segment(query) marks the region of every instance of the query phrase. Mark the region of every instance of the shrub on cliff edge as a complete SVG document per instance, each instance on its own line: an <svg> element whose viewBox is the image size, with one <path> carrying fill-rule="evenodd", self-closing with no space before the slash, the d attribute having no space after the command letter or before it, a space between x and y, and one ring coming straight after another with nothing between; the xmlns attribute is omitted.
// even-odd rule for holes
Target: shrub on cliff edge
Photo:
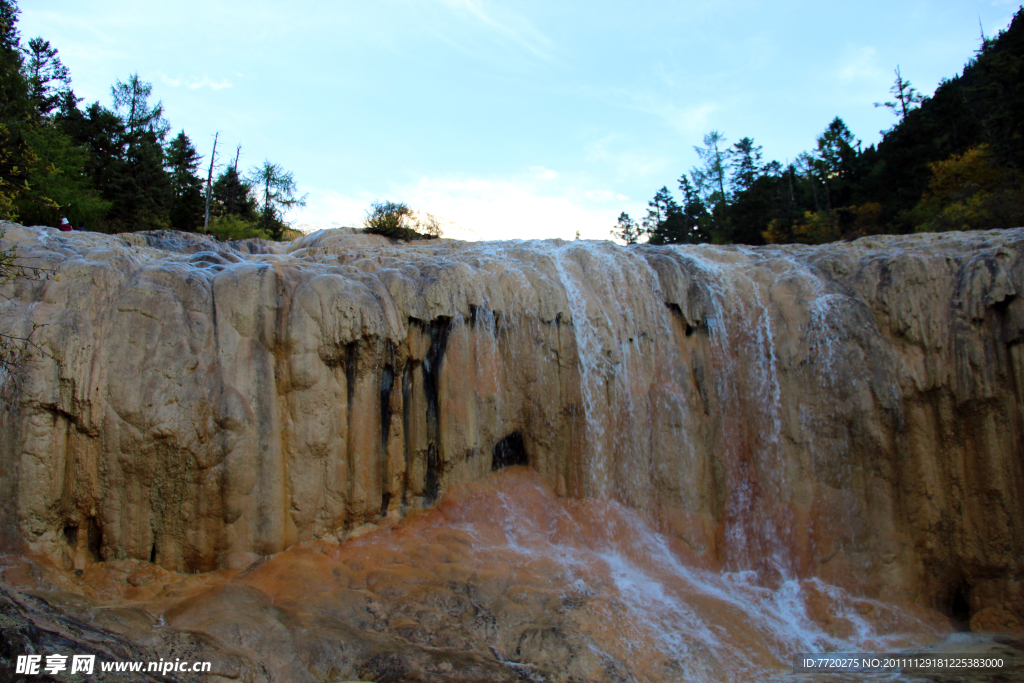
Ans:
<svg viewBox="0 0 1024 683"><path fill-rule="evenodd" d="M386 201L372 203L371 208L367 213L364 222L365 231L394 239L406 240L429 239L440 237L442 232L440 225L436 218L426 213L423 218L418 219L414 217L414 213L405 203Z"/></svg>

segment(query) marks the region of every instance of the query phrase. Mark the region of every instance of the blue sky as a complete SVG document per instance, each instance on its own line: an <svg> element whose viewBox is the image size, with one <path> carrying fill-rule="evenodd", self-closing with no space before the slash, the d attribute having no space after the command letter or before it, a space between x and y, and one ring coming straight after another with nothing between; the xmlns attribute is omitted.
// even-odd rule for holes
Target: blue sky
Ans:
<svg viewBox="0 0 1024 683"><path fill-rule="evenodd" d="M269 158L292 172L309 205L288 215L293 224L357 225L372 200L390 198L454 222L447 234L492 239L574 237L605 239L621 210L642 217L648 198L698 163L693 147L713 128L733 142L751 135L769 159L788 160L813 146L815 138L837 114L865 144L875 143L895 119L871 103L887 99L896 64L917 89L930 95L942 78L957 74L979 45L979 21L989 36L1008 25L1019 1L899 0L824 3L812 0L659 2L435 0L387 0L295 3L213 0L147 4L125 0L20 0L22 38L43 36L59 50L78 96L110 106L110 84L135 72L152 83L174 131L184 129L208 160L214 132L219 130L224 162L242 145L240 166L247 168Z"/></svg>

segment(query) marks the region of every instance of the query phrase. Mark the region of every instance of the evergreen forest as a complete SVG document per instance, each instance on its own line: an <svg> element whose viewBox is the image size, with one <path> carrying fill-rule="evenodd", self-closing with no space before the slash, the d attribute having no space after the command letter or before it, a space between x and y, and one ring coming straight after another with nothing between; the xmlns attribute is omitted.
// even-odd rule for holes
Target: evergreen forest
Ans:
<svg viewBox="0 0 1024 683"><path fill-rule="evenodd" d="M623 212L611 234L629 243L820 243L869 235L1016 227L1024 225L1024 10L1019 10L1008 28L995 37L983 37L976 53L960 74L942 82L931 97L922 96L896 67L890 101L874 103L891 111L895 120L877 145L863 146L838 116L818 135L815 148L786 163L763 160L762 147L746 136L731 145L722 132L710 131L696 149L700 164L678 177L678 195L664 185L649 202L646 216L636 219ZM112 109L95 102L86 106L73 92L69 70L61 63L57 49L40 36L23 42L16 25L19 11L15 0L0 0L0 219L55 227L65 217L74 225L109 233L152 229L207 230L224 240L251 237L283 239L289 232L283 216L289 208L303 204L291 173L269 161L248 169L239 169L239 147L227 154L214 146L206 162L184 130L173 132L160 101L153 101L151 84L133 74L112 84Z"/></svg>
<svg viewBox="0 0 1024 683"><path fill-rule="evenodd" d="M0 0L0 219L31 225L58 226L64 217L74 226L110 233L160 229L188 231L206 230L223 240L256 237L281 240L289 231L283 217L289 207L303 204L304 198L297 197L293 175L270 161L247 170L238 169L240 146L227 156L213 144L208 159L226 158L227 163L203 163L203 157L183 129L174 134L160 101L152 102L152 85L133 74L111 86L112 110L97 102L84 106L72 89L69 70L62 63L56 48L40 36L23 42L17 27L19 8L14 0Z"/></svg>
<svg viewBox="0 0 1024 683"><path fill-rule="evenodd" d="M663 186L648 203L647 215L636 220L623 212L611 234L631 244L646 240L653 244L716 242L720 244L821 243L870 235L1024 227L1024 9L1018 10L1009 27L994 38L981 37L981 45L961 74L942 82L931 97L923 97L896 68L891 101L874 104L891 110L896 121L877 144L864 148L838 116L817 136L816 147L787 164L763 160L761 147L747 136L731 145L717 130L706 135L697 151L700 164L678 179L679 196Z"/></svg>

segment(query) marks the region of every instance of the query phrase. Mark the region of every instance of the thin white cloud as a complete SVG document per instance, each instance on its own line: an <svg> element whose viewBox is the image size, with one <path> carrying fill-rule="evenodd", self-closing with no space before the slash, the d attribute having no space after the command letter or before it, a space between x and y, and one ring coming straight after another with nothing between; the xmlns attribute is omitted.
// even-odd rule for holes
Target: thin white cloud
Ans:
<svg viewBox="0 0 1024 683"><path fill-rule="evenodd" d="M514 44L537 57L544 59L551 59L554 42L520 15L512 13L502 6L485 7L483 0L438 0L441 4L458 13L466 14L506 41ZM445 41L457 46L453 41Z"/></svg>
<svg viewBox="0 0 1024 683"><path fill-rule="evenodd" d="M869 45L864 46L847 46L842 59L836 71L836 77L842 82L847 84L866 81L875 83L888 80L890 71L879 64L876 48Z"/></svg>
<svg viewBox="0 0 1024 683"><path fill-rule="evenodd" d="M667 125L688 136L702 135L710 129L713 114L720 112L723 108L719 101L710 100L682 106L666 99L663 95L645 91L637 91L624 88L582 88L581 92L606 104L645 113L661 118Z"/></svg>
<svg viewBox="0 0 1024 683"><path fill-rule="evenodd" d="M658 177L669 169L670 160L662 155L654 155L644 151L638 151L631 145L625 143L619 135L612 133L584 144L585 160L592 165L600 165L608 169L614 177L625 178L639 178Z"/></svg>
<svg viewBox="0 0 1024 683"><path fill-rule="evenodd" d="M218 81L214 81L206 75L201 78L194 78L188 79L180 77L169 77L161 74L160 78L162 83L171 87L185 87L190 89L209 88L216 91L233 87L233 84L225 78Z"/></svg>
<svg viewBox="0 0 1024 683"><path fill-rule="evenodd" d="M534 166L529 169L532 176L535 178L543 180L552 180L558 177L558 173L552 169L548 169L542 166Z"/></svg>
<svg viewBox="0 0 1024 683"><path fill-rule="evenodd" d="M680 107L670 104L664 105L658 113L671 125L681 132L688 135L702 135L707 132L712 125L712 116L722 108L715 102L704 102L692 106Z"/></svg>
<svg viewBox="0 0 1024 683"><path fill-rule="evenodd" d="M607 190L592 190L584 193L586 197L592 201L602 203L616 202L621 203L629 200L629 198L625 195Z"/></svg>

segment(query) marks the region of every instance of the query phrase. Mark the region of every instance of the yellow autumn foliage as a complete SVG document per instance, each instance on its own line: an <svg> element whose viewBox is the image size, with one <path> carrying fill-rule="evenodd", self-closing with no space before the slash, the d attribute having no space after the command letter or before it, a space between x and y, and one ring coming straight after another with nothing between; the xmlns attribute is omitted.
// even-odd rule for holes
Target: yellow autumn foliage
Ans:
<svg viewBox="0 0 1024 683"><path fill-rule="evenodd" d="M1017 227L1024 224L1024 186L1020 172L1015 169L999 166L987 145L980 145L964 153L929 165L932 175L928 189L911 213L911 221L917 232L935 232L955 230L974 230Z"/></svg>

